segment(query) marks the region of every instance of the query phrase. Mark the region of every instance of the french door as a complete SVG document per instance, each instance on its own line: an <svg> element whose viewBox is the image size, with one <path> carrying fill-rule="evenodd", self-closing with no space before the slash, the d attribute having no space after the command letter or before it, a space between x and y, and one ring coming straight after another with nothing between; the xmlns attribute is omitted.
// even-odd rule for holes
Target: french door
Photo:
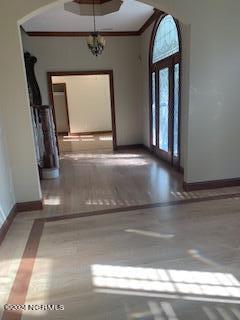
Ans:
<svg viewBox="0 0 240 320"><path fill-rule="evenodd" d="M169 163L173 166L179 168L180 166L180 103L179 105L180 97L179 79L180 75L180 61L178 61L178 55L166 59L154 65L151 71L152 94L151 123L151 150L161 158Z"/></svg>

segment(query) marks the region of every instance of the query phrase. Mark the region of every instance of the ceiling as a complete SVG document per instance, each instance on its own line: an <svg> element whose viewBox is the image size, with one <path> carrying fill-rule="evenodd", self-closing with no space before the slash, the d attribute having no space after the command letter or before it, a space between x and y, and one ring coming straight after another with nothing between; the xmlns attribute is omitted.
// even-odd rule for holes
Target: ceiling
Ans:
<svg viewBox="0 0 240 320"><path fill-rule="evenodd" d="M33 18L22 25L26 32L87 32L93 30L93 20L92 16L80 16L64 10L64 5L60 5ZM123 0L123 4L118 12L111 13L104 16L97 16L96 18L97 30L102 31L111 32L138 31L147 20L152 16L154 8L146 4L132 0Z"/></svg>

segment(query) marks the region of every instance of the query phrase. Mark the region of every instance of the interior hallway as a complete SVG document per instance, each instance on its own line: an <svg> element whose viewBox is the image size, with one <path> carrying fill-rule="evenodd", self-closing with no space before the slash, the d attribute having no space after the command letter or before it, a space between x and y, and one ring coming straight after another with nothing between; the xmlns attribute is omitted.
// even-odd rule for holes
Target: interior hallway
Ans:
<svg viewBox="0 0 240 320"><path fill-rule="evenodd" d="M240 188L232 188L188 193L182 192L182 176L141 149L115 153L109 150L94 152L64 153L61 157L61 175L59 179L42 182L44 210L18 214L1 246L0 255L0 305L16 301L16 293L19 287L27 287L27 292L20 291L20 300L24 303L53 303L65 305L65 312L33 313L25 312L22 319L65 319L69 318L90 319L136 320L134 319L157 320L155 310L160 314L163 307L168 305L169 317L165 319L193 319L192 314L195 310L197 315L194 319L213 319L206 317L206 309L218 314L220 309L240 312L234 301L238 300L239 287L229 284L231 290L235 291L235 296L227 293L226 285L219 283L222 288L222 296L217 296L215 287L211 296L203 294L192 300L184 299L187 288L178 290L177 295L165 286L154 291L148 287L133 287L129 288L123 272L123 281L125 285L120 288L117 281L113 287L109 287L108 277L103 273L100 281L94 279L94 265L100 265L100 269L106 265L139 268L132 273L148 273L148 268L169 270L173 269L191 271L230 273L239 279L239 225L238 220ZM7 314L0 310L0 319L6 320ZM22 283L23 279L29 279L29 287ZM178 316L171 318L171 307ZM225 305L222 301L227 300L231 301ZM140 279L145 280L145 275Z"/></svg>

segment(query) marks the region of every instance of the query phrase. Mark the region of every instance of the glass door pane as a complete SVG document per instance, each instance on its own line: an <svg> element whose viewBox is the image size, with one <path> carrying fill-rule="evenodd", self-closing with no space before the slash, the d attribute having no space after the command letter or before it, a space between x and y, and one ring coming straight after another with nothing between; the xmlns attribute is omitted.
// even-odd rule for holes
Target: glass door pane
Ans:
<svg viewBox="0 0 240 320"><path fill-rule="evenodd" d="M174 69L174 124L173 122L174 131L173 138L174 136L173 151L174 157L179 157L179 64L175 64Z"/></svg>
<svg viewBox="0 0 240 320"><path fill-rule="evenodd" d="M155 146L156 146L156 136L157 132L156 121L156 76L155 72L153 73L152 74L152 145Z"/></svg>
<svg viewBox="0 0 240 320"><path fill-rule="evenodd" d="M169 68L166 68L159 71L159 96L160 100L159 111L159 148L164 151L168 152L169 150Z"/></svg>

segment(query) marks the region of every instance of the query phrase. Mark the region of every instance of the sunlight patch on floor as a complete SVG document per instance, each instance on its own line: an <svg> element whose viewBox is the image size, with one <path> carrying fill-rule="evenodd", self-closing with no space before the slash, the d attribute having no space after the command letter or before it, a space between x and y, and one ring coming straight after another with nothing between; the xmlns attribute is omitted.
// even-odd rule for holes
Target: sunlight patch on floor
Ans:
<svg viewBox="0 0 240 320"><path fill-rule="evenodd" d="M171 239L175 237L175 235L171 234L163 234L155 232L148 231L144 230L134 229L126 229L125 232L143 236L156 238L167 239Z"/></svg>
<svg viewBox="0 0 240 320"><path fill-rule="evenodd" d="M96 140L93 138L81 138L81 141L84 142L93 142Z"/></svg>
<svg viewBox="0 0 240 320"><path fill-rule="evenodd" d="M112 141L113 140L112 136L100 136L99 139L101 141Z"/></svg>
<svg viewBox="0 0 240 320"><path fill-rule="evenodd" d="M107 288L129 290L140 290L143 292L155 292L171 294L183 296L191 300L188 295L193 295L193 301L195 294L201 302L206 297L212 301L217 297L225 298L229 300L233 298L240 298L240 283L232 274L178 270L171 270L148 268L128 267L105 265L93 265L91 267L94 286L100 288Z"/></svg>
<svg viewBox="0 0 240 320"><path fill-rule="evenodd" d="M81 141L77 138L73 138L69 139L63 139L63 142L77 142Z"/></svg>
<svg viewBox="0 0 240 320"><path fill-rule="evenodd" d="M49 196L43 199L43 204L47 206L57 206L61 205L61 198L58 196Z"/></svg>

